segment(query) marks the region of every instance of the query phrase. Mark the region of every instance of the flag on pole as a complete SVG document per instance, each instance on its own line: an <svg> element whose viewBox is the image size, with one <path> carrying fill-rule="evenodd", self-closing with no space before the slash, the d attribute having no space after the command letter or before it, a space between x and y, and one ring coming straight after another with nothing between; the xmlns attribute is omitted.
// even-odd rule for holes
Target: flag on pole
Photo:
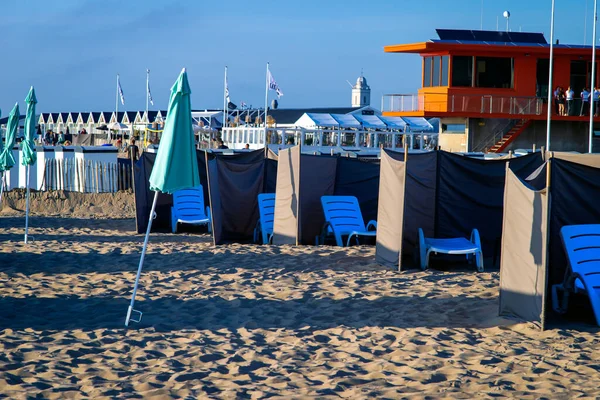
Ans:
<svg viewBox="0 0 600 400"><path fill-rule="evenodd" d="M148 99L152 106L154 106L154 105L150 89L149 82L149 78L147 81L147 93ZM147 73L149 76L149 72L150 72L147 68Z"/></svg>
<svg viewBox="0 0 600 400"><path fill-rule="evenodd" d="M279 99L282 95L283 97L283 93L282 91L276 82L269 69L268 71L269 89L275 91Z"/></svg>
<svg viewBox="0 0 600 400"><path fill-rule="evenodd" d="M124 105L124 96L120 82L120 78L118 74L118 90L120 98L122 105Z"/></svg>
<svg viewBox="0 0 600 400"><path fill-rule="evenodd" d="M229 91L228 86L227 77L225 77L225 92L226 100L227 104L231 103Z"/></svg>
<svg viewBox="0 0 600 400"><path fill-rule="evenodd" d="M240 105L243 109L244 108L248 105L243 101L241 101Z"/></svg>

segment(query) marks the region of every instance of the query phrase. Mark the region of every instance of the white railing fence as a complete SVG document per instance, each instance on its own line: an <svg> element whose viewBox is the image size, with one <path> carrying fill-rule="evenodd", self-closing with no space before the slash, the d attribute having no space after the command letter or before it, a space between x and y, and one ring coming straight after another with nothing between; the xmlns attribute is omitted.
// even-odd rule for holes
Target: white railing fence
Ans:
<svg viewBox="0 0 600 400"><path fill-rule="evenodd" d="M131 164L126 162L120 162L114 163L75 159L50 159L45 161L45 167L41 183L37 189L44 191L51 190L61 190L88 193L112 193L122 190L127 190L132 188L132 175Z"/></svg>

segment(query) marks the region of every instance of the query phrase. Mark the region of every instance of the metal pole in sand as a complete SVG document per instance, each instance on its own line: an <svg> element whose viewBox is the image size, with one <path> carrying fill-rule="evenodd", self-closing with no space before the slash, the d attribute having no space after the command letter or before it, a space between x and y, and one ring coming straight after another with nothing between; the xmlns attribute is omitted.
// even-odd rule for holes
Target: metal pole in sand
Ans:
<svg viewBox="0 0 600 400"><path fill-rule="evenodd" d="M2 202L4 189L5 183L5 173L4 171L0 173L0 212L2 209Z"/></svg>
<svg viewBox="0 0 600 400"><path fill-rule="evenodd" d="M159 192L157 190L154 197L150 214L147 228L144 242L134 286L134 288L130 304L128 308L125 324L126 328L128 326L130 321L136 322L140 322L142 317L142 312L133 309L134 304L140 277L147 248L149 237L151 230L153 220L155 217L155 210L157 202ZM139 318L136 320L131 319L131 313L135 311L139 314Z"/></svg>
<svg viewBox="0 0 600 400"><path fill-rule="evenodd" d="M27 165L26 168L26 217L25 224L24 243L27 244L28 242L29 213L30 207L30 165Z"/></svg>

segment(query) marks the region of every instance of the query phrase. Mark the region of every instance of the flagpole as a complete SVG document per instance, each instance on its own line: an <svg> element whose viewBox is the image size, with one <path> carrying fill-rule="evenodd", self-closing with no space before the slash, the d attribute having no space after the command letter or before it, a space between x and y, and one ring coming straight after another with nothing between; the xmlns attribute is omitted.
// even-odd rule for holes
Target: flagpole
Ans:
<svg viewBox="0 0 600 400"><path fill-rule="evenodd" d="M550 151L551 137L551 119L552 107L553 85L553 69L554 29L555 0L552 0L551 7L551 16L550 39L549 69L548 99L547 106L547 121L546 144L546 151Z"/></svg>
<svg viewBox="0 0 600 400"><path fill-rule="evenodd" d="M268 105L268 101L269 81L269 62L267 62L266 73L266 80L265 101L265 112L264 116L265 116L264 120L265 134L265 145L267 145L266 141L267 137L267 125Z"/></svg>
<svg viewBox="0 0 600 400"><path fill-rule="evenodd" d="M149 75L150 71L151 70L147 69L147 73L146 90L146 116L149 121L148 115L149 103Z"/></svg>
<svg viewBox="0 0 600 400"><path fill-rule="evenodd" d="M224 75L224 87L223 108L223 127L227 127L227 74L228 68L229 67L225 66Z"/></svg>
<svg viewBox="0 0 600 400"><path fill-rule="evenodd" d="M118 115L119 91L119 74L117 74L116 96L116 104L115 121L118 122ZM110 141L112 137L112 133L110 129L108 131L109 141Z"/></svg>
<svg viewBox="0 0 600 400"><path fill-rule="evenodd" d="M594 101L594 95L596 83L596 39L597 11L597 0L594 0L593 23L592 48L592 66L590 94L591 99L590 104L591 105L590 110L589 137L589 145L588 152L592 154L593 135L594 131L593 130L594 118L596 111L597 113L596 107L598 106L598 102Z"/></svg>

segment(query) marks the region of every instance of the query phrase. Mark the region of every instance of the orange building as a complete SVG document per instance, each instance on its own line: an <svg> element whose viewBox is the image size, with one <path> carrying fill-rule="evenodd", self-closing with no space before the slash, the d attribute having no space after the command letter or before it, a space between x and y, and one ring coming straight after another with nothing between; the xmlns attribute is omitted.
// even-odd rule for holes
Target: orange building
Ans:
<svg viewBox="0 0 600 400"><path fill-rule="evenodd" d="M452 30L437 29L439 39L418 43L385 46L384 51L388 53L416 53L422 57L422 82L417 94L385 94L382 101L382 114L390 116L440 117L439 146L450 151L469 151L502 152L512 149L544 146L546 139L546 127L549 72L549 46L542 33ZM553 109L551 138L552 150L588 152L589 113L585 103L582 111L581 93L585 87L589 88L591 80L591 46L567 45L556 44L554 48L554 68L552 89L572 87L574 100L565 103L565 115L560 115Z"/></svg>

